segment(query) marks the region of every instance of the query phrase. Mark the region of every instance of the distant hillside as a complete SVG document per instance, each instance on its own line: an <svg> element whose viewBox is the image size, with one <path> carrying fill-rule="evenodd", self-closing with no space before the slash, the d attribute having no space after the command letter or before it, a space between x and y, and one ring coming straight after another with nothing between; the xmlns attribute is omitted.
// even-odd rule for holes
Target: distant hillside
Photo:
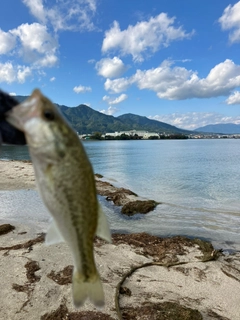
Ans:
<svg viewBox="0 0 240 320"><path fill-rule="evenodd" d="M141 116L132 114L125 114L118 117L115 117L101 113L83 104L76 107L69 107L62 105L55 104L61 111L71 124L74 128L80 134L86 133L90 134L94 132L99 132L103 133L119 131L142 130L151 132L164 133L179 133L186 134L191 132L189 131L183 130L162 122L151 120L146 117ZM16 96L15 98L20 102L21 102L28 97Z"/></svg>
<svg viewBox="0 0 240 320"><path fill-rule="evenodd" d="M211 133L228 134L240 134L240 124L238 125L230 123L226 124L218 124L208 125L195 129L195 131L207 133Z"/></svg>
<svg viewBox="0 0 240 320"><path fill-rule="evenodd" d="M12 96L13 98L17 100L17 101L21 103L22 102L28 97L26 96Z"/></svg>
<svg viewBox="0 0 240 320"><path fill-rule="evenodd" d="M152 120L146 117L129 113L117 117L117 119L119 119L126 125L132 126L131 127L131 129L139 130L143 130L155 132L165 132L189 134L190 132L191 131L184 130L168 124L166 123L155 120Z"/></svg>
<svg viewBox="0 0 240 320"><path fill-rule="evenodd" d="M69 107L66 109L59 106L60 109L75 129L80 133L92 133L97 131L102 133L119 131L126 130L124 124L116 118L112 116L106 115L97 111L96 111L85 105L80 105L76 107Z"/></svg>

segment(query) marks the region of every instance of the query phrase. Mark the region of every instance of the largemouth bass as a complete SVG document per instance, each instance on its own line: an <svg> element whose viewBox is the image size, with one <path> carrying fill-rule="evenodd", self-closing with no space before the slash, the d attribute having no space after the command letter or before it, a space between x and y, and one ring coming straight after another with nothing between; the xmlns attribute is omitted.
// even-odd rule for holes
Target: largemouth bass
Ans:
<svg viewBox="0 0 240 320"><path fill-rule="evenodd" d="M83 304L87 297L97 306L102 306L104 302L104 293L98 272L94 261L93 248L93 239L96 234L105 240L112 241L106 217L101 209L97 199L93 169L82 144L77 134L66 121L49 99L42 95L39 90L34 90L29 98L8 112L7 120L18 129L24 132L28 145L33 164L38 189L45 204L54 219L46 235L46 244L52 244L64 241L68 244L72 254L74 267L72 284L74 305L78 308Z"/></svg>

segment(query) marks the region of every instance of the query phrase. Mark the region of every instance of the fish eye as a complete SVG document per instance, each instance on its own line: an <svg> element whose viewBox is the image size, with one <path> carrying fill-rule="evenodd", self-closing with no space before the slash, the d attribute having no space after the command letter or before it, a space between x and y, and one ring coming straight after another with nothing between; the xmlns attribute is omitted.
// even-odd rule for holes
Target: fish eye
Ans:
<svg viewBox="0 0 240 320"><path fill-rule="evenodd" d="M55 117L54 113L50 110L44 110L43 114L46 120L52 121L56 118Z"/></svg>

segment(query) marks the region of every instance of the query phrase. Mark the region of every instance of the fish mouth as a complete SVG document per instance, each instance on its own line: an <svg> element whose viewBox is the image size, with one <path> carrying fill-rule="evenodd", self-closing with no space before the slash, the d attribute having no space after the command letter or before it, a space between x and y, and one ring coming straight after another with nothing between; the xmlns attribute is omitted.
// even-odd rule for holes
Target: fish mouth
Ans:
<svg viewBox="0 0 240 320"><path fill-rule="evenodd" d="M7 112L6 115L6 119L8 123L9 121L9 125L10 123L11 125L19 130L24 131L24 124L22 122L20 117L19 116L19 111L16 111L16 107L15 106L12 110Z"/></svg>
<svg viewBox="0 0 240 320"><path fill-rule="evenodd" d="M29 120L33 118L38 116L39 111L38 113L37 107L39 98L33 94L29 97L29 98L20 104L14 107L9 111L6 114L6 120L13 126L18 129L22 131L24 131L25 125Z"/></svg>

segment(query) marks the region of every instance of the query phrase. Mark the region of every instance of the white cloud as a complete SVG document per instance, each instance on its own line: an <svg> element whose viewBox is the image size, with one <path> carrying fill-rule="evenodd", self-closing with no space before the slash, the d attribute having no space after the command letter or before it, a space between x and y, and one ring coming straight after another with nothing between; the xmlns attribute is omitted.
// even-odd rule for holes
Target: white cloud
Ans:
<svg viewBox="0 0 240 320"><path fill-rule="evenodd" d="M222 16L219 19L219 23L220 23L223 30L231 30L229 35L229 39L231 43L238 42L240 42L240 1L237 2L237 3L232 6L233 5L228 5L225 9Z"/></svg>
<svg viewBox="0 0 240 320"><path fill-rule="evenodd" d="M117 57L115 57L111 59L109 58L101 59L100 61L96 63L96 66L95 66L98 72L98 74L106 78L113 78L121 76L127 69L122 60Z"/></svg>
<svg viewBox="0 0 240 320"><path fill-rule="evenodd" d="M8 62L7 63L3 63L5 64L0 63L0 82L4 82L11 83L16 81L20 83L24 83L27 77L29 77L31 74L31 70L29 67L21 66L14 66L12 63Z"/></svg>
<svg viewBox="0 0 240 320"><path fill-rule="evenodd" d="M25 65L22 65L10 62L5 63L1 72L1 82L5 82L10 83L15 81L22 83L35 71L38 76L43 71L42 68L51 67L55 66L58 61L57 53L58 45L57 39L52 36L48 31L47 27L38 23L33 23L31 24L25 23L14 29L5 32L0 29L0 54L8 53L11 57L12 62L16 57L21 58ZM32 3L32 0L27 1Z"/></svg>
<svg viewBox="0 0 240 320"><path fill-rule="evenodd" d="M16 40L15 36L9 32L5 32L0 29L0 54L5 54L12 50L14 48Z"/></svg>
<svg viewBox="0 0 240 320"><path fill-rule="evenodd" d="M56 79L57 78L53 77L51 78L50 79L51 83L52 82L56 80Z"/></svg>
<svg viewBox="0 0 240 320"><path fill-rule="evenodd" d="M11 96L15 96L18 95L14 92L10 92L9 95Z"/></svg>
<svg viewBox="0 0 240 320"><path fill-rule="evenodd" d="M138 61L140 62L144 60L143 53L156 52L162 47L167 47L172 41L186 39L184 38L189 38L193 35L194 31L190 33L186 33L182 26L178 27L174 26L175 17L170 18L166 13L160 13L158 16L152 17L147 21L142 21L133 26L129 25L127 29L121 31L118 21L114 21L113 25L109 30L105 32L105 37L103 41L102 48L102 52L106 53L107 51L119 49L122 55L132 55L134 61Z"/></svg>
<svg viewBox="0 0 240 320"><path fill-rule="evenodd" d="M93 23L92 20L96 12L97 4L97 0L57 0L49 2L41 0L22 0L24 4L28 7L32 15L40 21L40 22L45 24L48 23L52 25L55 31L62 30L88 30L90 31L96 28Z"/></svg>
<svg viewBox="0 0 240 320"><path fill-rule="evenodd" d="M86 2L85 0L86 4L88 4L91 11L96 12L97 6L97 1L95 0L86 0Z"/></svg>
<svg viewBox="0 0 240 320"><path fill-rule="evenodd" d="M100 112L108 115L112 115L119 111L117 108L112 106L120 103L127 99L129 97L125 94L121 94L121 95L115 98L111 98L111 97L106 95L101 99L104 101L109 105L109 107L106 111L105 109L100 111Z"/></svg>
<svg viewBox="0 0 240 320"><path fill-rule="evenodd" d="M229 117L222 114L211 112L213 113L195 112L189 112L184 114L178 113L174 113L170 114L162 115L149 116L148 118L151 119L156 120L170 124L175 126L181 128L189 130L193 130L200 127L211 124L226 123L231 123L240 124L240 116L234 117Z"/></svg>
<svg viewBox="0 0 240 320"><path fill-rule="evenodd" d="M235 91L234 93L230 95L226 101L227 104L230 105L236 104L240 104L240 93L239 91Z"/></svg>
<svg viewBox="0 0 240 320"><path fill-rule="evenodd" d="M41 59L37 60L37 62L35 62L35 66L36 65L43 67L53 67L58 62L58 58L55 54L51 53L48 54L47 54Z"/></svg>
<svg viewBox="0 0 240 320"><path fill-rule="evenodd" d="M110 91L112 93L120 93L127 90L130 86L132 83L131 79L127 78L118 78L113 80L107 79L104 84L104 87L106 91Z"/></svg>
<svg viewBox="0 0 240 320"><path fill-rule="evenodd" d="M108 100L109 102L110 97L106 95L102 98L102 100L107 102Z"/></svg>
<svg viewBox="0 0 240 320"><path fill-rule="evenodd" d="M112 115L119 111L117 108L110 106L109 108L105 110L106 109L103 110L98 111L100 112L107 115Z"/></svg>
<svg viewBox="0 0 240 320"><path fill-rule="evenodd" d="M78 94L81 93L91 92L92 91L91 87L87 87L80 85L79 86L75 86L73 89L74 92Z"/></svg>
<svg viewBox="0 0 240 320"><path fill-rule="evenodd" d="M125 94L121 94L121 95L114 99L113 99L110 97L105 95L102 100L107 102L110 105L118 104L122 102L128 98L129 97Z"/></svg>
<svg viewBox="0 0 240 320"><path fill-rule="evenodd" d="M37 23L30 24L26 23L21 25L14 29L4 32L0 30L0 54L3 53L11 52L12 56L18 55L24 59L22 60L26 63L32 64L31 68L32 67L36 68L41 67L52 67L57 63L58 59L56 53L58 46L57 40L48 33L47 27Z"/></svg>
<svg viewBox="0 0 240 320"><path fill-rule="evenodd" d="M146 89L156 92L158 97L162 99L173 100L181 100L195 98L208 98L221 96L225 96L231 94L231 91L240 86L240 65L236 65L232 60L226 59L224 62L220 63L210 70L210 71L206 78L199 78L196 71L188 70L182 67L174 66L172 61L164 61L159 67L146 70L138 70L131 78L121 78L112 80L107 79L105 83L105 89L113 93L119 93L128 89L132 84L136 84L140 90Z"/></svg>
<svg viewBox="0 0 240 320"><path fill-rule="evenodd" d="M40 21L44 24L46 23L46 16L47 12L45 12L42 0L22 0L23 3L28 7L29 7L31 14L34 16Z"/></svg>
<svg viewBox="0 0 240 320"><path fill-rule="evenodd" d="M121 95L112 101L111 100L111 104L116 104L120 103L128 98L129 97L125 94L121 94Z"/></svg>
<svg viewBox="0 0 240 320"><path fill-rule="evenodd" d="M45 53L43 52L51 50L56 47L55 46L55 40L49 35L47 31L47 27L37 23L30 24L26 23L21 25L17 28L12 30L12 34L13 33L18 36L24 48L28 49L29 50L35 50L40 53Z"/></svg>
<svg viewBox="0 0 240 320"><path fill-rule="evenodd" d="M19 83L24 83L26 79L26 78L30 76L32 72L30 68L28 67L22 66L18 66L17 77Z"/></svg>
<svg viewBox="0 0 240 320"><path fill-rule="evenodd" d="M16 79L16 73L14 69L12 64L9 62L8 62L4 64L0 63L0 82L4 82L11 83L15 81Z"/></svg>
<svg viewBox="0 0 240 320"><path fill-rule="evenodd" d="M40 69L37 70L37 75L40 82L42 78L42 77L46 77L46 72Z"/></svg>
<svg viewBox="0 0 240 320"><path fill-rule="evenodd" d="M56 66L58 59L58 51L59 45L57 39L57 30L91 30L96 29L92 21L97 9L97 0L54 0L50 1L40 0L21 0L28 7L30 12L40 23L35 22L31 24L25 23L13 29L6 32L0 29L0 54L10 54L13 62L15 57L23 59L24 65L16 65L11 62L1 63L0 77L0 81L10 83L15 81L23 83L27 77L35 71L38 76L43 68ZM52 27L56 33L51 33Z"/></svg>
<svg viewBox="0 0 240 320"><path fill-rule="evenodd" d="M232 90L240 85L240 65L235 65L233 61L228 59L212 68L206 78L199 78L196 72L180 67L171 67L169 63L164 63L158 68L145 71L138 71L134 77L134 80L140 89L148 89L157 92L158 97L161 98L171 100L181 100L193 98L207 98L228 95Z"/></svg>
<svg viewBox="0 0 240 320"><path fill-rule="evenodd" d="M30 24L26 23L19 26L18 28L11 30L11 33L18 37L20 41L21 46L18 52L23 58L25 62L32 63L36 65L34 66L39 66L50 67L56 64L57 60L57 56L55 55L58 45L57 41L47 32L47 27L37 23Z"/></svg>

